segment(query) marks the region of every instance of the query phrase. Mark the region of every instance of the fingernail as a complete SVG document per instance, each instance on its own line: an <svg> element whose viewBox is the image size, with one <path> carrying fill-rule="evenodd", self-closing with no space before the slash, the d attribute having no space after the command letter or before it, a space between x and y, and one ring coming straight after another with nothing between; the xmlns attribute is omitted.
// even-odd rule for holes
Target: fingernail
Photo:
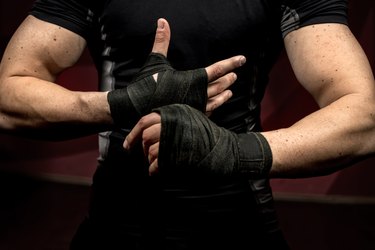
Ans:
<svg viewBox="0 0 375 250"><path fill-rule="evenodd" d="M237 76L234 72L233 74L233 81L236 81L237 80Z"/></svg>
<svg viewBox="0 0 375 250"><path fill-rule="evenodd" d="M246 63L246 59L243 55L240 59L240 66L244 65Z"/></svg>
<svg viewBox="0 0 375 250"><path fill-rule="evenodd" d="M162 19L158 19L158 28L163 29L164 27L164 23Z"/></svg>
<svg viewBox="0 0 375 250"><path fill-rule="evenodd" d="M129 149L129 145L127 140L126 138L123 144L124 149L128 150Z"/></svg>

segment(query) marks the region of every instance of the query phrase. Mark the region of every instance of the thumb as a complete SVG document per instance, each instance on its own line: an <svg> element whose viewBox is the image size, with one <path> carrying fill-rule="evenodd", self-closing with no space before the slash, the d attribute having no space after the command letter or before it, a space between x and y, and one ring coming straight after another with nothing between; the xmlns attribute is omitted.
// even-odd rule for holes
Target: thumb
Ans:
<svg viewBox="0 0 375 250"><path fill-rule="evenodd" d="M167 55L171 35L170 30L170 28L168 23L165 19L161 18L157 20L157 28L154 42L152 52L156 53L160 53L166 57Z"/></svg>

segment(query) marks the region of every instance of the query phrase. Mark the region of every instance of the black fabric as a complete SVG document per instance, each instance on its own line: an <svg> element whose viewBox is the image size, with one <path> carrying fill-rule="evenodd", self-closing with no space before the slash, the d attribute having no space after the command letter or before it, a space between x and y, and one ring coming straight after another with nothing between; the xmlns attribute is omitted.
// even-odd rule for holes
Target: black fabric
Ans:
<svg viewBox="0 0 375 250"><path fill-rule="evenodd" d="M158 160L158 165L161 173L175 171L197 171L197 174L215 175L222 176L234 176L239 175L254 178L261 178L267 177L272 164L272 154L266 139L259 133L242 134L238 135L226 129L219 127L211 121L201 112L187 105L173 104L153 110L161 114L161 130Z"/></svg>
<svg viewBox="0 0 375 250"><path fill-rule="evenodd" d="M40 19L47 20L52 23L59 25L73 32L78 34L86 39L89 39L92 25L93 17L93 12L88 10L93 8L89 3L89 1L82 1L70 0L60 1L38 0L34 4L31 14Z"/></svg>
<svg viewBox="0 0 375 250"><path fill-rule="evenodd" d="M148 113L151 109L162 106L176 103L187 104L203 112L206 110L207 96L207 88L208 82L206 70L202 68L186 71L178 71L173 68L165 56L157 53L151 53L145 64L136 76L134 81L128 88L128 90L135 106L140 113ZM141 94L138 92L146 92L150 84L144 83L146 82L153 83L155 91L153 93L149 98L135 98ZM156 73L158 74L156 83L152 75Z"/></svg>
<svg viewBox="0 0 375 250"><path fill-rule="evenodd" d="M237 134L237 142L239 158L239 162L237 171L241 174L246 176L255 177L253 176L263 177L267 178L269 172L272 165L272 161L273 159L271 150L269 145L267 141L261 133L250 133L246 134Z"/></svg>
<svg viewBox="0 0 375 250"><path fill-rule="evenodd" d="M111 115L114 122L115 126L121 127L125 127L129 128L134 126L137 122L141 116L141 115L137 110L134 105L129 96L127 88L116 90L108 92L107 96L107 100L109 104Z"/></svg>
<svg viewBox="0 0 375 250"><path fill-rule="evenodd" d="M137 74L131 84L126 88L115 90L108 93L108 101L110 106L111 114L116 125L127 128L133 127L138 120L144 115L148 114L152 109L166 105L176 103L188 104L204 112L206 107L207 99L207 75L205 69L199 69L187 71L175 71L168 61L163 55L155 53L151 53L145 64ZM152 76L157 73L157 82Z"/></svg>
<svg viewBox="0 0 375 250"><path fill-rule="evenodd" d="M168 179L164 176L147 177L144 181L139 181L129 172L134 162L133 156L129 155L120 162L105 162L98 169L94 176L94 187L95 195L91 197L96 206L91 205L90 213L81 227L73 241L75 249L84 249L88 246L116 246L116 249L169 249L173 250L182 249L231 249L235 250L250 249L264 250L273 249L289 249L287 244L279 227L275 211L271 189L268 179L247 180L243 179L218 179L206 178L201 183L195 179L179 178Z"/></svg>
<svg viewBox="0 0 375 250"><path fill-rule="evenodd" d="M292 31L309 25L325 23L338 23L347 24L348 6L348 0L313 0L315 1L307 0L285 0L282 7L283 11L283 17L281 23L281 29L284 37Z"/></svg>

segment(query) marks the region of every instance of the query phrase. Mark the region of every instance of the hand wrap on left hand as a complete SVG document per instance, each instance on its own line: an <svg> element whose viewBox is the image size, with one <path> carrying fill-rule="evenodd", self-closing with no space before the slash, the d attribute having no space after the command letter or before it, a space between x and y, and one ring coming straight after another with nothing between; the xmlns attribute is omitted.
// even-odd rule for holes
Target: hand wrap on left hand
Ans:
<svg viewBox="0 0 375 250"><path fill-rule="evenodd" d="M268 143L261 133L236 134L226 129L219 127L211 121L202 113L187 105L181 105L177 104L162 107L155 109L161 116L161 130L158 160L159 171L161 172L170 170L174 171L179 170L189 170L202 171L215 175L228 176L239 175L254 178L267 177L272 164L272 153Z"/></svg>
<svg viewBox="0 0 375 250"><path fill-rule="evenodd" d="M145 64L138 73L127 88L115 90L108 93L108 101L110 105L111 113L113 119L115 123L121 126L134 126L136 122L144 115L150 113L152 109L166 105L176 103L187 104L201 111L205 112L208 97L207 96L208 77L204 68L186 71L177 71L172 67L166 57L158 53L151 53L148 58ZM152 75L158 74L156 82ZM133 106L133 112L130 112L129 105Z"/></svg>

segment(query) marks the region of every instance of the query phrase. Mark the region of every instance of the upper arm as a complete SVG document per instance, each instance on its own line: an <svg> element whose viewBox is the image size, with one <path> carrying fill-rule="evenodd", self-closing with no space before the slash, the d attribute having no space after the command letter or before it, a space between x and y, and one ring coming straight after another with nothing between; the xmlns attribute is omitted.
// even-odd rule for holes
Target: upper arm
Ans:
<svg viewBox="0 0 375 250"><path fill-rule="evenodd" d="M373 100L374 96L374 80L371 69L366 56L355 38L348 27L342 24L324 23L322 24L310 25L291 32L285 37L285 46L294 72L298 80L312 95L321 107L326 106L338 99L346 95L355 94L369 95Z"/></svg>
<svg viewBox="0 0 375 250"><path fill-rule="evenodd" d="M1 65L1 79L16 76L26 76L48 81L54 81L57 75L66 68L73 66L80 57L86 45L85 40L80 36L64 28L38 19L32 16L28 16L14 34L7 47L4 53Z"/></svg>

